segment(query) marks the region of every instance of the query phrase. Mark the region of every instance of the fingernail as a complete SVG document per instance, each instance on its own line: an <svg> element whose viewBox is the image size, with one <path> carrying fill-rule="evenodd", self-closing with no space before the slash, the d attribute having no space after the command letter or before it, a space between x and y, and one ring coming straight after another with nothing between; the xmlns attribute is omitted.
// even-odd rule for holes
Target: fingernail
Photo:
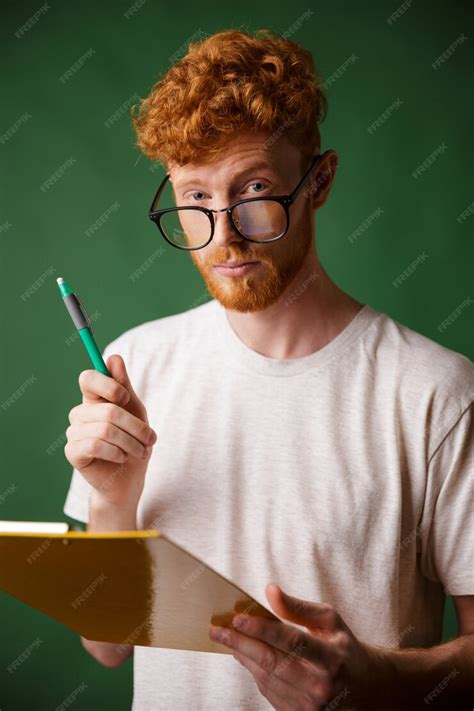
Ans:
<svg viewBox="0 0 474 711"><path fill-rule="evenodd" d="M237 628L239 629L243 629L246 627L247 621L246 617L245 617L241 615L236 615L232 620L232 625Z"/></svg>
<svg viewBox="0 0 474 711"><path fill-rule="evenodd" d="M219 641L225 643L229 641L229 631L221 627L214 627L214 626L210 628L210 635L215 641Z"/></svg>
<svg viewBox="0 0 474 711"><path fill-rule="evenodd" d="M148 439L148 444L150 444L150 445L156 441L157 437L157 436L155 432L156 431L152 431Z"/></svg>

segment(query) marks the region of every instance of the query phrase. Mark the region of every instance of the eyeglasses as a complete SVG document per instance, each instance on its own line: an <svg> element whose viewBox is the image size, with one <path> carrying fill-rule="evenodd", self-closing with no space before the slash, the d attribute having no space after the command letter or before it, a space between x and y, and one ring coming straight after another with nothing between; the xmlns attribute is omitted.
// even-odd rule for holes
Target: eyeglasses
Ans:
<svg viewBox="0 0 474 711"><path fill-rule="evenodd" d="M207 246L213 238L215 227L214 213L226 212L232 228L243 238L252 242L271 242L282 238L289 230L289 208L294 202L310 174L321 158L321 154L317 154L312 157L311 164L308 169L292 192L286 195L266 196L242 199L220 210L194 206L180 206L173 208L156 209L162 193L170 174L166 175L159 187L148 213L150 219L156 224L166 241L173 246L185 250L196 250Z"/></svg>

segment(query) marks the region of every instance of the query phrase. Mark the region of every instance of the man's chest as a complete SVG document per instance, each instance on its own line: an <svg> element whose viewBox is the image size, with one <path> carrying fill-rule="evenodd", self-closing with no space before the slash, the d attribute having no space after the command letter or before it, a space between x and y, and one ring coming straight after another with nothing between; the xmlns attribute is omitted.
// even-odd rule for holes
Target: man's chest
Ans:
<svg viewBox="0 0 474 711"><path fill-rule="evenodd" d="M269 384L260 380L236 390L235 384L216 378L216 383L202 383L199 389L179 380L173 384L172 397L169 393L148 402L149 418L159 437L150 463L140 509L143 526L154 525L189 547L194 547L205 557L230 561L231 557L246 555L250 560L249 548L265 554L268 559L288 559L288 551L292 549L295 557L336 556L342 546L348 546L364 555L382 547L394 552L401 537L415 526L420 492L410 491L406 442L399 436L400 426L395 413L374 412L375 403L345 393L344 399L323 383L318 389L290 387L290 383Z"/></svg>

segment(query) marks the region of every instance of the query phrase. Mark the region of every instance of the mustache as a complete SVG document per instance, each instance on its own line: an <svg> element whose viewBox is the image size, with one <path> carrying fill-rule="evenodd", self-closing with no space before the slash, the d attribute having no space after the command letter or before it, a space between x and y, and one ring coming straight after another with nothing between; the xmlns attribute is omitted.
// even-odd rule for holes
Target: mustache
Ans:
<svg viewBox="0 0 474 711"><path fill-rule="evenodd" d="M265 262L268 261L268 257L262 255L256 252L244 252L222 253L217 254L213 256L212 260L207 261L208 266L212 266L216 264L221 264L230 261L244 262L259 261Z"/></svg>

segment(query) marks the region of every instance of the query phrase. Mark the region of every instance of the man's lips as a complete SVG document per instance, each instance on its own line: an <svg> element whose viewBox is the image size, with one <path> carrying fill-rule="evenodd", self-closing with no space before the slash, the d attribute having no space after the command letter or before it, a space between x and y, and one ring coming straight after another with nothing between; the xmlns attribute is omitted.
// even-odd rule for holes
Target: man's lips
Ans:
<svg viewBox="0 0 474 711"><path fill-rule="evenodd" d="M232 268L236 267L243 266L246 264L256 263L256 259L252 261L244 261L240 262L236 261L231 261L224 263L220 264L216 264L213 266L217 267L221 267Z"/></svg>

